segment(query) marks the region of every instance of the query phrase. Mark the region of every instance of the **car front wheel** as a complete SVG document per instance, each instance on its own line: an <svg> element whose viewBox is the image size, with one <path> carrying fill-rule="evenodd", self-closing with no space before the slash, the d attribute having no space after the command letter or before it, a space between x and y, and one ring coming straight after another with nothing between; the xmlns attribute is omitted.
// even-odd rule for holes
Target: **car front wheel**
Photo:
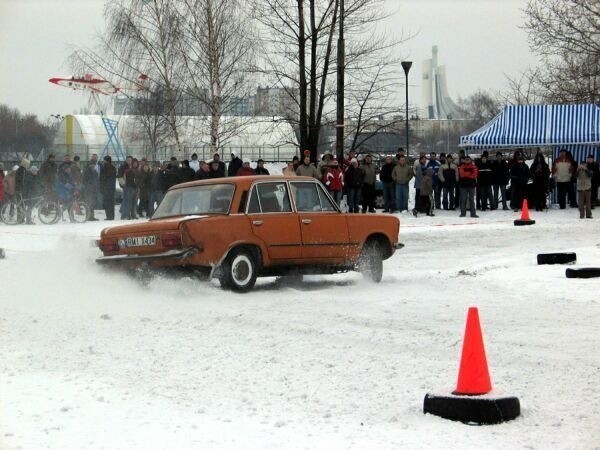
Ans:
<svg viewBox="0 0 600 450"><path fill-rule="evenodd" d="M255 257L252 252L246 249L241 248L239 249L234 249L227 258L223 267L223 273L219 280L222 287L239 292L248 292L255 284L257 276L257 265Z"/></svg>
<svg viewBox="0 0 600 450"><path fill-rule="evenodd" d="M376 240L370 240L365 243L358 262L358 271L367 279L378 284L381 281L383 273L383 259L381 246Z"/></svg>

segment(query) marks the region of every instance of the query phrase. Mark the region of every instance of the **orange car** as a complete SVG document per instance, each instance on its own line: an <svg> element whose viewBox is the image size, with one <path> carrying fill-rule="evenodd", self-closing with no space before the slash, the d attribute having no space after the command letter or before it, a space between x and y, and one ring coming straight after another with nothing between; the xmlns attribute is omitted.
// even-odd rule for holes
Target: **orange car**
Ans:
<svg viewBox="0 0 600 450"><path fill-rule="evenodd" d="M211 278L218 278L222 287L243 292L252 288L258 276L275 276L303 273L334 273L356 269L377 283L382 279L383 260L391 257L395 250L404 246L398 243L399 221L395 216L343 214L319 181L308 177L250 176L213 179L180 184L170 188L150 221L106 228L102 231L99 246L104 255L97 259L98 263L119 265L130 268L148 267L153 268L177 267L192 269Z"/></svg>

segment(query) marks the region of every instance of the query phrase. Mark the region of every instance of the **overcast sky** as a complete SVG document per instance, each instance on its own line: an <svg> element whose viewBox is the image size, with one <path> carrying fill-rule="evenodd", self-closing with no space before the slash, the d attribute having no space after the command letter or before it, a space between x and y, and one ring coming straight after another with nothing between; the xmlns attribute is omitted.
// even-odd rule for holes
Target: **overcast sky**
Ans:
<svg viewBox="0 0 600 450"><path fill-rule="evenodd" d="M410 75L410 104L420 101L421 62L431 56L431 46L439 45L439 63L447 66L448 93L455 99L459 96L465 97L479 89L501 90L506 84L504 74L515 75L537 61L528 49L525 32L519 28L524 21L522 12L527 0L387 0L395 13L385 25L399 35L403 30L405 34L418 34L399 48L399 55L414 62ZM72 76L66 62L73 46L90 44L92 39L103 27L102 11L106 0L0 0L0 103L18 108L21 112L37 114L43 121L51 114L72 114L88 103L84 94L50 84L47 79L57 76Z"/></svg>

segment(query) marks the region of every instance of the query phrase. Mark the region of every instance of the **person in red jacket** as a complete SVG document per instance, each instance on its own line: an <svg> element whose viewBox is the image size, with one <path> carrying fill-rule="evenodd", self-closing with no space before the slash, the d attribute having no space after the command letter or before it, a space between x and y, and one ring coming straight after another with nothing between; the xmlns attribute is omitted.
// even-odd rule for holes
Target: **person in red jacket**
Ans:
<svg viewBox="0 0 600 450"><path fill-rule="evenodd" d="M251 162L250 159L248 159L244 158L243 162L242 167L237 170L236 175L237 176L248 176L255 175L255 174L254 170L250 167Z"/></svg>
<svg viewBox="0 0 600 450"><path fill-rule="evenodd" d="M327 188L329 192L339 206L341 201L342 196L342 192L344 185L344 176L343 172L339 166L337 159L333 158L330 163L330 164L326 169L323 176L323 182Z"/></svg>
<svg viewBox="0 0 600 450"><path fill-rule="evenodd" d="M460 217L466 217L466 211L467 201L469 202L470 216L477 218L475 207L475 188L477 184L478 171L477 167L473 163L467 154L463 159L463 161L458 168L459 174L460 204L461 212Z"/></svg>

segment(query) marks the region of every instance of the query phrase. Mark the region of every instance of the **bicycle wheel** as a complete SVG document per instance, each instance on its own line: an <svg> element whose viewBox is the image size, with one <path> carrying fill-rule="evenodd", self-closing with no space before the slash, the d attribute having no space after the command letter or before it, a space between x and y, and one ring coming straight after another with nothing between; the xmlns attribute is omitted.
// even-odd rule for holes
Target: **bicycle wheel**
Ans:
<svg viewBox="0 0 600 450"><path fill-rule="evenodd" d="M86 222L90 214L90 209L88 205L84 202L80 201L73 201L69 206L68 204L68 209L69 217L72 222L81 223Z"/></svg>
<svg viewBox="0 0 600 450"><path fill-rule="evenodd" d="M42 201L38 206L37 211L37 215L40 221L44 224L54 224L58 222L61 214L60 207L58 203L48 200L46 201Z"/></svg>
<svg viewBox="0 0 600 450"><path fill-rule="evenodd" d="M25 211L22 206L12 200L4 204L0 212L0 216L3 222L8 225L15 225L23 222L25 217Z"/></svg>

